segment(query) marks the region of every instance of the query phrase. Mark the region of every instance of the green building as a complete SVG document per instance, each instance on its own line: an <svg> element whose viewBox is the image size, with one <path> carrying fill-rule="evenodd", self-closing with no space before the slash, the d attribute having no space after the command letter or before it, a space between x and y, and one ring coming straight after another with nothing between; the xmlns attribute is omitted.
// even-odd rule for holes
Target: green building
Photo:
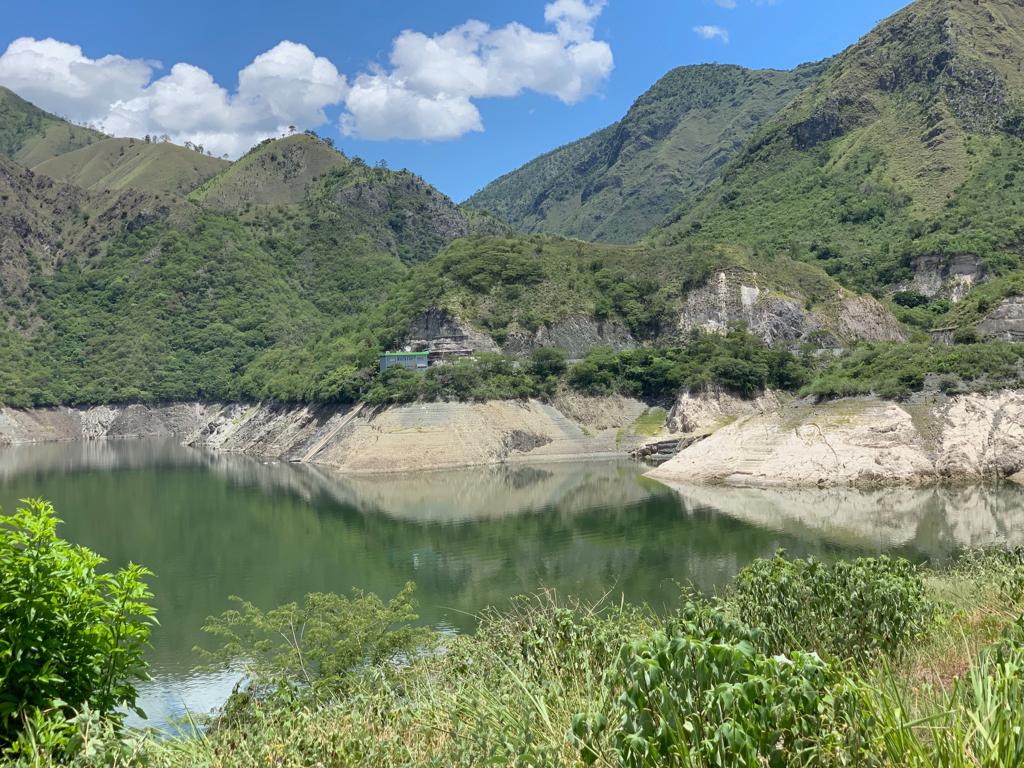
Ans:
<svg viewBox="0 0 1024 768"><path fill-rule="evenodd" d="M430 353L426 351L422 352L386 352L381 355L379 359L380 369L382 372L390 368L397 367L402 367L411 370L419 371L426 370L430 364Z"/></svg>

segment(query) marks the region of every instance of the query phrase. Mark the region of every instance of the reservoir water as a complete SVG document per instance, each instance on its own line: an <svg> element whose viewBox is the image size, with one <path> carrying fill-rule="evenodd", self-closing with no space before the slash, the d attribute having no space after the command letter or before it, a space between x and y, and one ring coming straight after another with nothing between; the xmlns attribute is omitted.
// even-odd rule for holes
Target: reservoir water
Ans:
<svg viewBox="0 0 1024 768"><path fill-rule="evenodd" d="M10 512L21 497L43 497L53 502L64 522L62 536L100 552L115 566L139 562L157 573L152 583L160 625L154 630L150 658L154 681L143 686L142 704L152 725L163 727L185 711L207 712L221 703L235 681L232 676L195 672L194 646L205 642L201 628L206 617L231 607L227 596L236 594L265 608L301 598L307 592L364 589L389 598L409 580L417 583L422 621L449 631L472 631L479 610L505 604L510 597L548 587L587 599L619 596L665 608L675 606L681 582L711 593L725 584L744 564L782 548L796 556L814 555L826 559L890 551L920 561L941 561L968 547L1024 544L1024 489L1007 486L863 491L702 488L671 489L642 477L644 467L631 463L512 465L416 475L344 477L313 467L276 463L185 448L173 442L145 440L51 444L0 449L0 507Z"/></svg>

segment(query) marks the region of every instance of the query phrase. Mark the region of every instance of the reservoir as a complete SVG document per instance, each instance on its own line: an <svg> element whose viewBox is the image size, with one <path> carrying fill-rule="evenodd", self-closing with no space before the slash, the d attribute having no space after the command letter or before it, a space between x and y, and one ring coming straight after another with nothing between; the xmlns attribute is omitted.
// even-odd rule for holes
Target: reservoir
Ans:
<svg viewBox="0 0 1024 768"><path fill-rule="evenodd" d="M349 593L354 587L390 598L409 580L416 583L422 621L447 632L473 632L477 613L489 606L502 607L513 596L548 588L589 600L643 601L666 611L676 606L682 584L710 593L722 588L746 563L784 548L790 555L830 559L888 552L920 561L941 562L969 547L1024 545L1024 489L1011 485L872 490L762 490L713 487L671 489L643 477L646 467L629 462L515 464L411 475L341 476L312 466L265 462L245 456L207 452L160 440L112 440L0 448L0 507L11 512L22 497L43 497L53 502L63 521L62 536L100 552L114 567L137 561L156 572L151 584L160 625L153 630L150 658L153 681L142 686L142 703L151 724L163 728L187 711L207 712L221 704L236 680L230 675L194 671L205 618L231 607L229 595L237 595L266 609L316 591Z"/></svg>

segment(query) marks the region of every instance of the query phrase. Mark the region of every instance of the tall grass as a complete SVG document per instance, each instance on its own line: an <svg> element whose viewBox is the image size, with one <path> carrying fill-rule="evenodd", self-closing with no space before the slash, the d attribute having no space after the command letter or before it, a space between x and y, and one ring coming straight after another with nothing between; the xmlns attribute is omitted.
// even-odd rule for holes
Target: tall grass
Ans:
<svg viewBox="0 0 1024 768"><path fill-rule="evenodd" d="M429 768L483 766L785 766L942 766L982 768L1024 765L1024 629L1018 585L1024 570L1020 557L1002 554L967 557L947 572L922 571L895 560L865 560L839 567L779 559L753 564L719 600L685 594L682 606L668 617L628 604L584 604L545 593L518 599L509 610L484 612L474 635L438 638L437 650L401 660L352 666L341 685L311 687L282 678L277 693L239 699L202 734L171 740L143 739L123 748L124 734L94 733L90 747L74 759L81 768L111 764L182 768L186 766L401 766ZM795 610L782 593L802 594L809 580L822 597L812 610ZM842 626L851 626L850 643L865 653L842 650ZM801 622L800 631L777 633L784 621ZM860 594L840 597L853 584Z"/></svg>

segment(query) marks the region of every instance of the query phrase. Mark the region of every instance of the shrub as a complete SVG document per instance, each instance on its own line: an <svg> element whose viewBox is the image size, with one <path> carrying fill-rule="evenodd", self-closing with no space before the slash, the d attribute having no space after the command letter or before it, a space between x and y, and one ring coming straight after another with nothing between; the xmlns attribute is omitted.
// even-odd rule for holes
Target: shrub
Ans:
<svg viewBox="0 0 1024 768"><path fill-rule="evenodd" d="M318 694L342 689L357 670L414 655L430 636L428 631L412 626L418 618L413 594L415 587L409 582L402 591L386 604L375 595L353 590L352 598L330 593L314 593L307 595L302 603L289 603L267 611L237 597L232 598L240 607L209 618L203 630L221 642L213 651L198 650L214 666L235 669L240 662L254 694L281 691Z"/></svg>
<svg viewBox="0 0 1024 768"><path fill-rule="evenodd" d="M148 679L143 655L155 613L148 601L152 596L143 580L152 573L134 564L112 573L98 573L105 559L83 547L73 545L56 536L58 520L51 504L41 500L26 500L14 515L0 517L0 677L0 750L19 740L25 725L45 715L64 720L85 709L118 720L115 710L120 707L137 711L135 681Z"/></svg>
<svg viewBox="0 0 1024 768"><path fill-rule="evenodd" d="M559 377L565 374L567 367L566 363L567 355L563 350L552 348L538 348L531 353L529 370L531 374L542 380L551 377Z"/></svg>
<svg viewBox="0 0 1024 768"><path fill-rule="evenodd" d="M593 764L598 756L589 745L612 723L613 739L621 764L631 767L727 765L739 766L828 764L853 751L855 742L847 736L845 708L857 702L845 689L840 675L817 655L797 652L791 658L766 656L756 650L757 635L728 620L717 607L696 608L649 637L626 644L608 684L617 701L610 718L577 718L573 728L585 763Z"/></svg>
<svg viewBox="0 0 1024 768"><path fill-rule="evenodd" d="M883 557L842 561L828 565L813 559L788 561L781 552L775 558L755 561L738 575L731 589L729 600L744 623L763 632L764 651L774 653L785 653L795 650L813 650L829 656L867 662L881 655L896 657L927 632L936 611L922 578L914 566L906 560Z"/></svg>

